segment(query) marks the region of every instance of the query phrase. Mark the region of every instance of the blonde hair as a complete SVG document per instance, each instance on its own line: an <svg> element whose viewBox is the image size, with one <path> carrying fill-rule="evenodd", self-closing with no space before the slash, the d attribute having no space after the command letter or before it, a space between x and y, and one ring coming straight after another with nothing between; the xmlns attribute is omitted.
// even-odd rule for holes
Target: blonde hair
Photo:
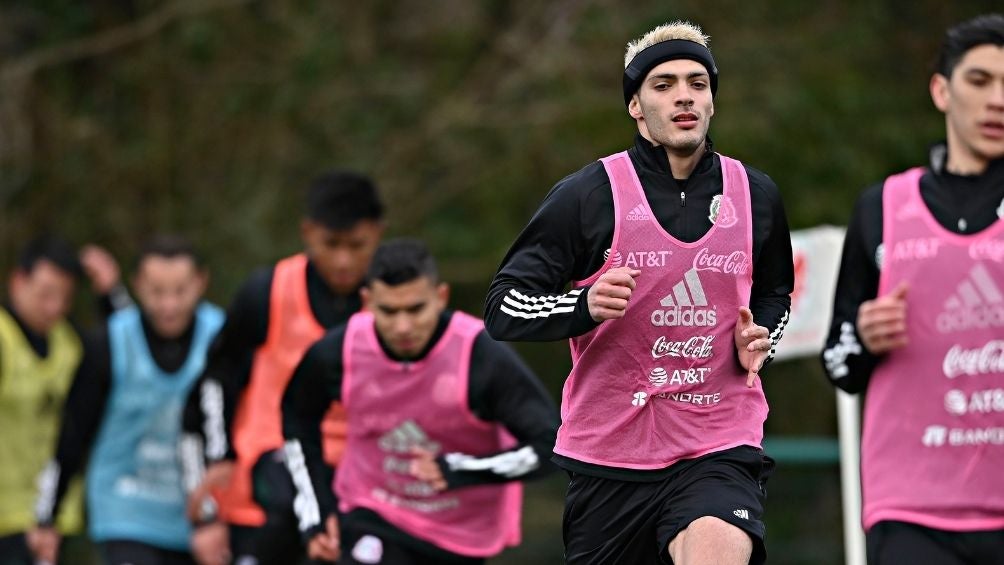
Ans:
<svg viewBox="0 0 1004 565"><path fill-rule="evenodd" d="M707 48L710 37L703 32L700 27L687 21L677 20L657 27L635 40L628 43L624 63L626 69L638 53L655 44L670 40L685 40L695 42Z"/></svg>

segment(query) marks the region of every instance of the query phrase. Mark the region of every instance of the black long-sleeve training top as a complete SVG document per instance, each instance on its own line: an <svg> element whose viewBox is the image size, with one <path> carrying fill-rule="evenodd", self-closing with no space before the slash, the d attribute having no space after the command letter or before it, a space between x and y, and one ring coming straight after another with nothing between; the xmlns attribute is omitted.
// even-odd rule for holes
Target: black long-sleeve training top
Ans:
<svg viewBox="0 0 1004 565"><path fill-rule="evenodd" d="M876 298L878 291L883 228L883 181L868 187L858 199L847 229L836 287L831 325L821 358L829 378L834 385L848 392L855 393L865 390L874 369L882 357L871 354L864 346L857 331L856 321L859 308L863 302ZM946 229L959 234L972 234L983 230L1004 217L1004 159L993 160L983 174L965 176L953 174L946 170L947 148L942 142L931 147L928 167L919 181L922 199L939 224Z"/></svg>
<svg viewBox="0 0 1004 565"><path fill-rule="evenodd" d="M472 413L482 421L499 423L518 441L516 446L496 453L470 454L471 458L451 464L442 456L437 460L450 489L473 485L536 478L557 469L549 461L559 419L555 404L538 379L513 350L482 332L476 338L472 347L469 375L468 405ZM285 438L298 443L303 453L313 493L300 492L301 496L312 497L320 511L320 519L334 512L336 500L331 488L331 474L323 462L320 424L331 402L340 400L342 392L343 365L342 358L346 329L344 325L331 330L307 352L295 372L283 398L283 425ZM343 520L365 525L367 529L391 536L400 543L428 547L392 526L372 511L351 512ZM434 334L422 353L412 361L423 359L440 340L452 316L452 311L446 311L441 316ZM322 530L322 524L300 522L306 538ZM391 352L381 340L384 352L389 358L402 361Z"/></svg>
<svg viewBox="0 0 1004 565"><path fill-rule="evenodd" d="M492 336L501 340L546 341L570 338L588 332L598 325L588 313L587 288L566 290L571 281L587 279L605 263L604 251L611 246L615 221L611 183L601 162L595 161L557 183L510 248L490 286L485 307L485 325ZM721 165L709 138L706 151L688 179L674 179L665 150L638 135L628 153L643 187L647 201L661 226L670 234L683 242L694 242L703 237L712 226L709 214L713 197L723 193ZM753 276L750 305L755 322L769 329L772 341L776 345L787 322L794 279L789 228L777 186L765 173L744 164L750 184L753 239ZM655 480L662 471L618 470L618 477L628 480ZM506 301L544 307L533 317L514 316ZM589 474L596 471L595 466L561 457L555 457L564 468Z"/></svg>
<svg viewBox="0 0 1004 565"><path fill-rule="evenodd" d="M205 441L205 452L207 460L233 459L231 426L237 403L249 383L253 354L266 340L269 326L271 290L275 266L257 270L248 278L235 296L228 310L226 322L210 348L206 370L194 387L186 404L183 427L186 435L196 436ZM322 327L331 328L344 322L362 307L358 291L343 296L335 293L323 280L312 263L308 263L306 278L309 301L312 313ZM187 461L186 468L197 467L200 463ZM185 457L192 457L191 452L185 452Z"/></svg>
<svg viewBox="0 0 1004 565"><path fill-rule="evenodd" d="M552 189L505 257L489 288L485 312L486 327L495 339L519 341L550 341L577 336L592 330L597 324L589 314L586 300L587 290L563 293L570 281L587 279L605 263L604 252L610 247L614 226L613 196L609 179L601 163L596 161L562 180ZM708 140L708 149L688 179L680 180L673 178L665 151L639 135L628 153L640 179L650 206L662 227L677 239L687 242L698 241L712 226L709 213L713 196L722 194L721 165ZM770 329L776 342L787 319L793 282L790 234L779 191L773 181L762 172L744 164L750 183L753 230L753 283L750 304L756 323ZM527 297L554 304L533 318L514 317L506 312L505 297L525 302Z"/></svg>

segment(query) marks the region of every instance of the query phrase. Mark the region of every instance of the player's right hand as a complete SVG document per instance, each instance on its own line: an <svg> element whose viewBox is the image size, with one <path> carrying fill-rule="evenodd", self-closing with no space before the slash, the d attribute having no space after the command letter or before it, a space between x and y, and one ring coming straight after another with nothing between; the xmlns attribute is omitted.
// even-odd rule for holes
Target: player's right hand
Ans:
<svg viewBox="0 0 1004 565"><path fill-rule="evenodd" d="M336 562L340 556L340 538L337 518L333 515L327 517L325 524L325 531L317 534L309 540L308 549L308 557L313 560L318 560Z"/></svg>
<svg viewBox="0 0 1004 565"><path fill-rule="evenodd" d="M114 257L103 247L93 244L88 244L83 247L79 255L79 260L92 284L96 293L101 295L108 294L114 286L120 283L120 268Z"/></svg>
<svg viewBox="0 0 1004 565"><path fill-rule="evenodd" d="M198 565L228 565L231 561L229 545L229 530L227 525L221 522L214 522L196 527L191 536L191 546L193 558Z"/></svg>
<svg viewBox="0 0 1004 565"><path fill-rule="evenodd" d="M213 463L208 467L201 483L189 494L186 506L186 515L192 523L201 523L210 518L215 519L215 516L209 518L203 514L207 501L215 490L224 488L229 484L234 470L234 461L222 460Z"/></svg>
<svg viewBox="0 0 1004 565"><path fill-rule="evenodd" d="M587 296L587 303L590 315L594 321L599 322L606 320L622 318L624 314L633 291L636 286L635 278L641 274L640 270L623 267L617 267L602 274L589 289Z"/></svg>
<svg viewBox="0 0 1004 565"><path fill-rule="evenodd" d="M904 281L890 293L862 303L858 310L857 323L857 331L866 349L873 354L880 355L904 346L908 343L906 320L906 297L908 286Z"/></svg>
<svg viewBox="0 0 1004 565"><path fill-rule="evenodd" d="M34 556L36 563L53 564L57 564L61 537L60 533L53 527L37 527L27 532L26 537L26 542Z"/></svg>

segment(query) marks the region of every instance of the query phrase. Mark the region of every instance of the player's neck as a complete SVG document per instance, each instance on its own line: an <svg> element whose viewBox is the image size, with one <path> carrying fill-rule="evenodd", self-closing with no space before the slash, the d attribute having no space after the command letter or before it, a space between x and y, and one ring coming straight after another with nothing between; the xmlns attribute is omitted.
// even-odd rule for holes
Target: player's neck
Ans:
<svg viewBox="0 0 1004 565"><path fill-rule="evenodd" d="M707 141L706 140L701 142L700 146L690 153L681 153L664 146L671 172L674 178L678 180L684 180L688 179L696 168L702 157L704 155Z"/></svg>
<svg viewBox="0 0 1004 565"><path fill-rule="evenodd" d="M973 176L982 175L986 170L989 163L988 159L978 154L970 147L961 142L953 133L950 129L948 133L947 154L947 158L945 164L946 171L952 174L960 176Z"/></svg>

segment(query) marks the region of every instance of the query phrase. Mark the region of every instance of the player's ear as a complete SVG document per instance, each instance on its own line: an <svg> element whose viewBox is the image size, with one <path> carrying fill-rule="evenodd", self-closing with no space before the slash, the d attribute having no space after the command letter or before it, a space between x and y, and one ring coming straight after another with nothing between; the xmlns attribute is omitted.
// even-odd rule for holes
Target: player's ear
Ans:
<svg viewBox="0 0 1004 565"><path fill-rule="evenodd" d="M449 284L444 282L440 282L437 286L436 290L437 298L441 304L441 308L445 308L449 301L450 289Z"/></svg>

